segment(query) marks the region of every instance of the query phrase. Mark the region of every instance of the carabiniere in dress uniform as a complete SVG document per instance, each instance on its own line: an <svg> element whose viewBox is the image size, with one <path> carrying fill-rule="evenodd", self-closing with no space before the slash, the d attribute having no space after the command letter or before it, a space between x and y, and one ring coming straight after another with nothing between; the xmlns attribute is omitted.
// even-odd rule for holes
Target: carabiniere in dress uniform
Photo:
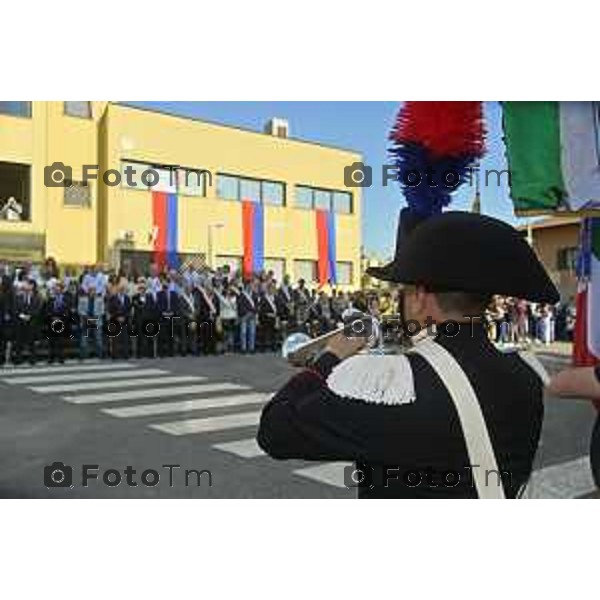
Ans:
<svg viewBox="0 0 600 600"><path fill-rule="evenodd" d="M300 459L320 461L353 461L356 467L345 470L347 487L357 487L359 498L518 498L531 473L543 421L543 390L547 377L540 363L529 353L501 353L489 340L482 320L471 315L481 315L494 293L545 303L557 303L559 294L527 242L512 226L490 217L464 212L448 211L419 222L405 209L401 215L395 258L390 264L370 271L372 275L399 285L401 292L401 319L424 324L428 316L439 324L452 319L460 326L438 327L432 335L415 335L411 349L402 354L388 355L357 354L365 341L340 334L330 337L325 348L312 365L295 375L279 390L264 408L256 441L273 459Z"/></svg>

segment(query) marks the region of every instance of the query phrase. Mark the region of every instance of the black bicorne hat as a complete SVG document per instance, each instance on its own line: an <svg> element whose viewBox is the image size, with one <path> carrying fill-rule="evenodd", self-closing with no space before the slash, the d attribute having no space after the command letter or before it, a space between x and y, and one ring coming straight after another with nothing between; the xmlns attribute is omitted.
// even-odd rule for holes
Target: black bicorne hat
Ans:
<svg viewBox="0 0 600 600"><path fill-rule="evenodd" d="M367 270L368 274L383 280L406 284L423 285L434 290L497 294L526 299L531 301L554 304L559 301L559 293L529 244L517 230L506 223L491 217L468 212L450 211L424 219L414 215L411 211L404 208L401 212L394 260L383 267L373 267Z"/></svg>

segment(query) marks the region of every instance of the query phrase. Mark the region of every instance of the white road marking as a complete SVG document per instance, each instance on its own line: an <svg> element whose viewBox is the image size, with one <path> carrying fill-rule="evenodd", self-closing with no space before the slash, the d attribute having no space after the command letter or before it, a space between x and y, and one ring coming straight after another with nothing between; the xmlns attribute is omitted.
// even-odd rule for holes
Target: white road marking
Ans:
<svg viewBox="0 0 600 600"><path fill-rule="evenodd" d="M254 458L259 456L266 455L265 453L258 445L255 437L251 438L213 445L213 448L232 454L242 458Z"/></svg>
<svg viewBox="0 0 600 600"><path fill-rule="evenodd" d="M148 369L124 370L108 373L104 372L61 374L56 375L50 374L11 378L6 382L12 384L46 384L91 381L98 380L105 381L109 379L142 377L146 376L167 374L164 370L153 368Z"/></svg>
<svg viewBox="0 0 600 600"><path fill-rule="evenodd" d="M173 396L181 395L209 393L223 391L250 389L249 387L230 383L211 383L188 386L170 387L146 390L134 390L122 392L115 392L96 394L88 394L72 396L62 396L63 400L76 404L88 404L117 401L161 397L167 399Z"/></svg>
<svg viewBox="0 0 600 600"><path fill-rule="evenodd" d="M333 462L329 463L326 463L315 466L300 469L293 471L293 474L313 480L322 483L340 488L346 488L344 481L344 468L348 466L352 466L352 463L342 462Z"/></svg>
<svg viewBox="0 0 600 600"><path fill-rule="evenodd" d="M206 379L203 377L188 375L172 376L129 379L105 381L98 381L82 383L50 385L30 387L30 389L36 392L43 393L72 392L98 389L125 388L148 386L173 384L180 383L189 383L193 381L199 382ZM156 372L147 373L146 371L145 375L157 375L167 372L158 370L147 370ZM139 376L141 372L134 372L133 375Z"/></svg>
<svg viewBox="0 0 600 600"><path fill-rule="evenodd" d="M212 432L251 426L256 426L259 422L261 413L258 411L254 412L238 413L231 415L183 420L149 425L150 428L169 434L177 436L200 433Z"/></svg>
<svg viewBox="0 0 600 600"><path fill-rule="evenodd" d="M593 481L588 455L577 459L542 468L533 473L525 493L524 497L530 499L548 499L575 498L592 492L597 489Z"/></svg>
<svg viewBox="0 0 600 600"><path fill-rule="evenodd" d="M187 400L175 402L165 402L126 407L107 409L101 409L101 411L112 416L121 418L140 417L198 410L227 407L258 403L264 403L270 396L270 394L258 393L243 394L226 396Z"/></svg>
<svg viewBox="0 0 600 600"><path fill-rule="evenodd" d="M24 376L32 374L53 373L70 372L68 373L94 371L109 371L121 369L132 369L140 366L134 363L107 363L90 365L85 363L83 364L76 364L55 366L37 367L27 367L29 368L18 367L6 369L7 368L0 368L0 377L13 376Z"/></svg>

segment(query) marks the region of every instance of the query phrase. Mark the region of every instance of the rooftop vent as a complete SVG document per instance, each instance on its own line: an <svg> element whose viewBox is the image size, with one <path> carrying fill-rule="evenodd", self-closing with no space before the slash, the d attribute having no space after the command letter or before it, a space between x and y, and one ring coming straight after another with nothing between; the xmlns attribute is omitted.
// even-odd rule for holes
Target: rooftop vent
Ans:
<svg viewBox="0 0 600 600"><path fill-rule="evenodd" d="M266 124L264 129L265 133L274 136L282 138L289 138L289 124L286 119L276 118L271 118Z"/></svg>

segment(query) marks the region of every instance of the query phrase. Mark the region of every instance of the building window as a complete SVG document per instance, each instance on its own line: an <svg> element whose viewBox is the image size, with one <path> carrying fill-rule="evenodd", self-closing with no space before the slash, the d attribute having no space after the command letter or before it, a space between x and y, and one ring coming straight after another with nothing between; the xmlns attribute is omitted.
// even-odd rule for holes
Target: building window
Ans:
<svg viewBox="0 0 600 600"><path fill-rule="evenodd" d="M151 191L156 192L161 192L173 194L177 194L177 170L173 168L167 168L152 166L150 168L158 174L158 180L155 185L151 186ZM151 183L157 178L152 175L147 175Z"/></svg>
<svg viewBox="0 0 600 600"><path fill-rule="evenodd" d="M206 176L211 176L208 172L198 169L180 169L178 172L178 189L180 194L191 196L202 197L206 195L206 189L205 180Z"/></svg>
<svg viewBox="0 0 600 600"><path fill-rule="evenodd" d="M124 160L121 164L121 186L133 189L139 189L147 191L148 187L142 180L141 175L149 166L142 163L126 162ZM126 172L127 167L130 169Z"/></svg>
<svg viewBox="0 0 600 600"><path fill-rule="evenodd" d="M295 191L295 206L299 208L309 209L313 209L313 189L308 187L302 186L296 186Z"/></svg>
<svg viewBox="0 0 600 600"><path fill-rule="evenodd" d="M261 188L260 181L254 180L244 179L240 179L240 184L239 188L240 192L240 199L250 201L257 203L261 203Z"/></svg>
<svg viewBox="0 0 600 600"><path fill-rule="evenodd" d="M281 258L265 258L264 263L264 270L267 272L272 271L275 279L279 284L282 282L285 271L285 259Z"/></svg>
<svg viewBox="0 0 600 600"><path fill-rule="evenodd" d="M337 190L329 190L300 185L295 186L295 206L300 208L311 209L320 209L343 214L351 214L353 209L351 193Z"/></svg>
<svg viewBox="0 0 600 600"><path fill-rule="evenodd" d="M89 101L64 101L64 114L70 116L89 119L92 117L91 104Z"/></svg>
<svg viewBox="0 0 600 600"><path fill-rule="evenodd" d="M232 176L217 174L217 196L220 198L230 200L239 200L239 182L238 178Z"/></svg>
<svg viewBox="0 0 600 600"><path fill-rule="evenodd" d="M319 209L329 211L331 210L331 192L323 190L315 190L314 197L314 205L315 209Z"/></svg>
<svg viewBox="0 0 600 600"><path fill-rule="evenodd" d="M284 206L285 202L285 193L284 184L275 182L263 181L262 184L262 200L264 204L267 204L279 206Z"/></svg>
<svg viewBox="0 0 600 600"><path fill-rule="evenodd" d="M577 257L578 251L576 247L569 247L567 248L560 248L557 252L557 258L556 262L558 271L563 271L576 272Z"/></svg>
<svg viewBox="0 0 600 600"><path fill-rule="evenodd" d="M31 217L30 176L31 166L14 163L0 162L0 220L13 221L30 221Z"/></svg>
<svg viewBox="0 0 600 600"><path fill-rule="evenodd" d="M237 176L222 174L217 174L217 197L222 199L233 200L246 200L258 203L283 206L285 203L285 187L283 183L265 180L246 178Z"/></svg>
<svg viewBox="0 0 600 600"><path fill-rule="evenodd" d="M333 194L333 208L334 212L341 214L352 214L352 194L348 192L344 192L334 191Z"/></svg>
<svg viewBox="0 0 600 600"><path fill-rule="evenodd" d="M19 117L31 118L31 101L0 101L0 114Z"/></svg>
<svg viewBox="0 0 600 600"><path fill-rule="evenodd" d="M68 182L64 189L64 206L83 207L87 207L91 206L91 191L90 186L86 183L75 181Z"/></svg>
<svg viewBox="0 0 600 600"><path fill-rule="evenodd" d="M342 261L336 263L337 279L337 284L342 285L353 285L353 263L349 261Z"/></svg>
<svg viewBox="0 0 600 600"><path fill-rule="evenodd" d="M294 260L294 275L296 280L303 279L308 283L313 283L317 281L317 262L312 260Z"/></svg>

